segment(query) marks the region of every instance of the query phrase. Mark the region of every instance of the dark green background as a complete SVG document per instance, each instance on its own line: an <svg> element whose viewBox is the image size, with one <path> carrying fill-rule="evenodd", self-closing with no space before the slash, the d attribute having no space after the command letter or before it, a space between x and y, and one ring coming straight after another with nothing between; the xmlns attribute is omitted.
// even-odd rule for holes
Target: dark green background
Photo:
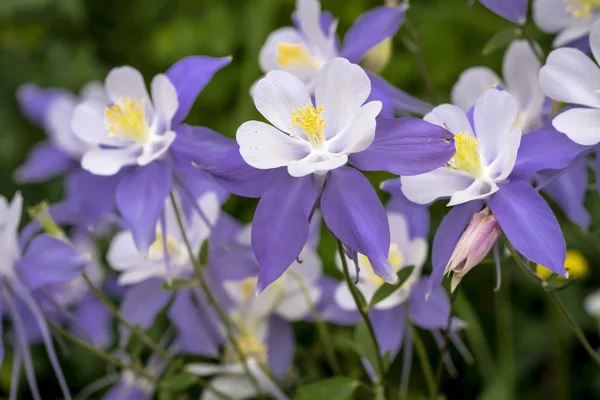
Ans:
<svg viewBox="0 0 600 400"><path fill-rule="evenodd" d="M65 87L75 91L90 79L102 80L110 68L126 64L135 66L147 77L166 70L172 63L187 55L233 56L233 62L216 76L200 96L188 119L188 123L206 125L232 138L241 122L258 117L248 94L249 87L260 75L257 59L258 52L270 31L289 24L294 4L291 0L0 0L0 194L9 197L21 189L28 207L44 199L55 201L60 199L62 186L59 178L46 184L17 187L10 176L36 142L44 138L44 134L20 115L14 96L17 85L31 81L43 86ZM504 286L498 294L493 292L495 274L491 263L484 263L465 278L462 296L468 298L480 319L483 336L471 325L472 342L477 361L476 365L467 365L456 356L459 377L444 380L443 391L449 399L556 399L600 397L600 374L542 291L526 279L509 261L504 264ZM470 66L486 65L498 70L501 62L502 51L483 57L481 49L494 34L512 25L477 4L470 8L465 0L414 0L408 18L420 37L427 67L439 102L448 101L450 90L462 70ZM595 219L590 233L586 234L562 220L569 246L581 248L591 262L588 279L574 284L560 294L594 345L600 345L596 323L583 312L582 299L600 284L598 274L600 203L594 190L587 198ZM403 44L404 28L394 40L393 58L382 74L386 79L410 93L426 99L416 57ZM69 346L71 350L64 363L70 385L76 393L94 378L104 375L105 366L86 353ZM310 325L297 326L300 343L306 343L298 352L297 373L303 382L317 379L324 371L318 345L311 344L314 333ZM339 33L343 34L359 14L381 3L373 0L323 0L323 7L339 18ZM44 398L53 398L56 391L55 379L45 360L43 350L36 349L36 364ZM247 222L251 219L255 202L243 199L230 199L226 209ZM416 393L425 393L425 386L415 361L410 388ZM0 386L6 390L10 376L10 357L9 353L0 372ZM331 264L333 245L327 237L321 251L327 263ZM438 223L446 209L439 203L432 209L434 225ZM550 38L536 31L544 48L549 51ZM485 362L486 346L491 349L495 365ZM431 339L426 336L433 363L437 357ZM465 314L464 302L459 302L458 314L473 323ZM396 367L390 381L398 381L399 374ZM383 176L370 176L376 184Z"/></svg>

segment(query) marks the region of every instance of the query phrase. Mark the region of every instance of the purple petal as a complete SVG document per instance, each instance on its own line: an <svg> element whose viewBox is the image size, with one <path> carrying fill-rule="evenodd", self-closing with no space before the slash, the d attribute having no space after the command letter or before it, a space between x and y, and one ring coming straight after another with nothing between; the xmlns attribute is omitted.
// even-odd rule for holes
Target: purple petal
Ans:
<svg viewBox="0 0 600 400"><path fill-rule="evenodd" d="M170 149L170 154L175 158L178 163L189 165L193 162L200 165L216 155L224 153L234 145L235 141L224 136L208 128L200 126L192 126L183 124L176 129L177 136Z"/></svg>
<svg viewBox="0 0 600 400"><path fill-rule="evenodd" d="M27 159L24 164L17 169L15 173L15 180L19 183L36 183L45 181L51 178L64 173L70 169L76 167L77 163L66 154L61 151L49 141L43 141L35 146L29 154Z"/></svg>
<svg viewBox="0 0 600 400"><path fill-rule="evenodd" d="M526 20L527 14L528 0L479 0L483 5L495 13L509 20L518 24L523 24Z"/></svg>
<svg viewBox="0 0 600 400"><path fill-rule="evenodd" d="M33 239L21 260L17 261L17 266L23 279L29 288L33 290L48 284L65 283L69 282L80 275L82 269L87 263L89 259L75 250L72 246L63 241L44 234L42 234Z"/></svg>
<svg viewBox="0 0 600 400"><path fill-rule="evenodd" d="M328 276L323 276L319 281L318 285L321 290L321 295L319 301L316 305L316 309L324 320L340 325L349 326L355 325L362 320L358 311L347 311L338 306L334 297L335 291L340 282Z"/></svg>
<svg viewBox="0 0 600 400"><path fill-rule="evenodd" d="M212 318L207 315L207 304L196 305L191 297L191 291L187 290L182 290L178 292L176 297L168 312L169 317L173 324L177 328L178 337L183 351L187 353L209 357L217 357L219 354L220 336L217 332Z"/></svg>
<svg viewBox="0 0 600 400"><path fill-rule="evenodd" d="M429 286L427 280L421 280L413 289L411 293L409 305L409 313L411 321L416 325L424 329L445 329L448 324L448 320L450 313L450 303L446 294L441 286L435 286L427 298L427 293Z"/></svg>
<svg viewBox="0 0 600 400"><path fill-rule="evenodd" d="M46 114L49 107L58 97L65 96L71 97L72 95L65 90L52 88L46 89L41 88L34 84L24 84L17 90L17 99L22 112L27 118L41 127L43 127Z"/></svg>
<svg viewBox="0 0 600 400"><path fill-rule="evenodd" d="M376 274L389 282L395 282L398 277L387 260L390 246L390 233L387 215L374 189L362 173L357 170L347 167L341 167L330 172L321 198L321 209L325 222L334 235L346 245L368 257Z"/></svg>
<svg viewBox="0 0 600 400"><path fill-rule="evenodd" d="M68 176L66 184L67 195L71 203L77 208L79 215L79 223L87 227L91 226L96 227L100 222L104 221L111 215L116 214L116 205L115 198L117 185L123 173L112 176L102 176L94 175L85 170L79 169Z"/></svg>
<svg viewBox="0 0 600 400"><path fill-rule="evenodd" d="M416 118L399 118L397 119L378 119L377 122L375 138L372 144L362 152L350 155L349 161L358 168L367 171L387 171L399 175L416 175L426 173L443 166L454 156L455 148L452 133L442 127L437 126Z"/></svg>
<svg viewBox="0 0 600 400"><path fill-rule="evenodd" d="M579 145L569 139L566 135L555 130L544 130L531 132L523 136L518 152L515 166L510 176L527 179L537 172L548 169L556 170L565 168L579 156L587 151L591 151L592 147Z"/></svg>
<svg viewBox="0 0 600 400"><path fill-rule="evenodd" d="M140 387L136 385L125 382L120 382L114 386L104 395L103 400L149 400L153 397L153 393L149 393Z"/></svg>
<svg viewBox="0 0 600 400"><path fill-rule="evenodd" d="M341 56L353 63L358 63L366 52L386 39L395 35L404 21L405 7L395 7L381 6L361 15L354 23L345 36L343 46L341 50Z"/></svg>
<svg viewBox="0 0 600 400"><path fill-rule="evenodd" d="M401 180L398 178L382 182L381 189L389 193L393 196L386 205L386 210L393 212L398 212L402 214L408 222L409 234L410 238L424 238L428 237L430 225L430 216L428 207L426 206L414 203L407 199L401 190Z"/></svg>
<svg viewBox="0 0 600 400"><path fill-rule="evenodd" d="M268 328L266 340L267 348L268 365L278 379L282 379L286 374L292 364L295 347L295 340L291 325L289 322L276 315L270 315L268 323Z"/></svg>
<svg viewBox="0 0 600 400"><path fill-rule="evenodd" d="M56 204L50 205L48 211L53 220L59 225L75 224L79 219L77 206L71 200L67 200ZM19 245L21 249L24 249L33 237L42 231L42 228L40 224L37 220L32 220L22 229L19 235Z"/></svg>
<svg viewBox="0 0 600 400"><path fill-rule="evenodd" d="M167 304L171 296L171 292L160 289L161 282L156 279L149 279L129 288L123 297L120 307L120 311L122 315L127 321L133 325L138 325L145 330L151 326L156 316ZM130 335L130 330L123 326L120 326L120 340L122 345L126 344Z"/></svg>
<svg viewBox="0 0 600 400"><path fill-rule="evenodd" d="M81 340L86 340L91 339L93 344L102 348L106 348L110 345L112 336L112 315L106 307L97 297L92 294L88 294L80 304L75 312L75 318L77 323L77 327L72 327L72 332L78 336ZM85 333L78 331L82 328Z"/></svg>
<svg viewBox="0 0 600 400"><path fill-rule="evenodd" d="M433 109L433 106L421 100L416 98L405 92L397 88L382 78L367 72L371 81L372 91L379 93L385 94L383 99L379 100L385 100L390 99L393 105L394 110L403 113L412 113L420 115L426 114Z"/></svg>
<svg viewBox="0 0 600 400"><path fill-rule="evenodd" d="M171 188L171 172L165 164L158 160L148 165L132 171L121 178L116 189L116 203L120 212L132 233L138 249L141 253L146 253L151 243L156 239L156 225L160 217L167 197Z"/></svg>
<svg viewBox="0 0 600 400"><path fill-rule="evenodd" d="M515 181L500 186L499 190L489 199L489 206L496 217L502 229L512 245L529 260L542 265L554 272L561 275L565 275L564 263L566 258L566 244L558 222L551 209L537 191L524 181Z"/></svg>
<svg viewBox="0 0 600 400"><path fill-rule="evenodd" d="M400 349L406 330L406 308L403 304L390 309L382 310L375 309L370 312L370 316L380 349L382 355L389 351L391 352L392 359L394 359Z"/></svg>
<svg viewBox="0 0 600 400"><path fill-rule="evenodd" d="M216 58L205 56L189 56L178 61L170 67L166 74L175 87L178 95L179 106L175 115L172 120L172 126L174 127L180 124L188 114L192 107L197 97L202 90L219 70L228 65L232 61L232 57Z"/></svg>
<svg viewBox="0 0 600 400"><path fill-rule="evenodd" d="M580 225L583 230L587 231L591 223L591 217L585 206L585 201L588 184L587 159L582 159L567 168L570 169L557 178L551 183L544 187L544 191L561 207L563 211L570 220ZM543 185L545 180L552 179L554 174L541 173L537 175L537 180L540 185Z"/></svg>
<svg viewBox="0 0 600 400"><path fill-rule="evenodd" d="M472 201L470 202L461 204L453 207L444 218L436 231L432 247L432 273L429 279L429 291L441 284L444 271L459 239L470 221L472 216L481 209L483 205L483 201Z"/></svg>
<svg viewBox="0 0 600 400"><path fill-rule="evenodd" d="M273 181L277 181L280 177L289 176L285 167L276 169L264 170L257 169L249 166L241 156L239 150L239 146L236 144L226 152L215 156L197 167L210 174L223 188L229 192L240 196L253 198L260 197L273 185Z"/></svg>
<svg viewBox="0 0 600 400"><path fill-rule="evenodd" d="M256 209L252 227L252 247L260 268L257 285L257 293L259 293L271 283L280 277L294 261L308 240L309 224L308 217L317 199L317 188L311 174L301 178L294 178L289 175L278 180L273 185L262 197Z"/></svg>

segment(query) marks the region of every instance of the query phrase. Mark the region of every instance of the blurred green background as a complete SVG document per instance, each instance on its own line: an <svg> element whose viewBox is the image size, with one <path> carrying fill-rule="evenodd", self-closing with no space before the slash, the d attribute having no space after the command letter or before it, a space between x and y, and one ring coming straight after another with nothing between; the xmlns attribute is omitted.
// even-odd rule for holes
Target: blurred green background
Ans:
<svg viewBox="0 0 600 400"><path fill-rule="evenodd" d="M45 137L44 133L32 125L19 113L14 94L20 83L33 82L45 87L64 87L74 91L90 80L102 80L111 67L128 64L137 67L147 78L166 70L172 63L187 55L234 56L231 65L218 73L200 96L187 122L207 126L232 138L241 122L258 117L248 93L250 85L260 76L257 59L258 52L267 36L275 28L290 24L294 0L0 0L0 193L10 198L17 189L22 191L29 206L43 200L58 201L61 195L62 183L60 178L46 184L17 187L11 176L34 144ZM485 263L469 274L457 302L457 313L471 324L467 335L477 363L470 365L455 356L459 376L444 379L443 390L448 399L583 399L600 397L600 374L544 293L511 264L505 262L502 291L494 293L495 273L491 263ZM512 26L478 4L469 7L466 0L414 0L407 16L420 39L428 72L439 103L448 101L451 87L465 68L485 64L499 71L503 51L483 57L481 49L493 35ZM585 296L600 285L598 260L600 255L600 202L595 191L590 191L588 202L595 219L589 234L561 219L570 248L580 248L590 261L590 272L587 279L575 283L559 294L594 346L600 345L596 322L584 313L582 303ZM428 99L420 74L418 58L403 45L406 32L404 27L394 41L393 57L382 75L392 83L412 94ZM86 353L70 347L69 357L65 357L65 370L74 393L92 379L103 375L105 366ZM339 32L342 36L359 14L382 3L374 0L322 0L323 9L331 11L339 20ZM44 398L55 398L55 379L45 360L43 350L36 349L36 364ZM231 199L225 207L244 221L250 221L255 202L243 199ZM416 361L410 386L417 392L426 392ZM10 376L10 358L9 354L0 372L0 386L6 391ZM327 263L331 264L333 244L326 238L321 250ZM432 223L436 226L446 210L439 204L432 209ZM318 374L299 367L300 380L316 379ZM545 50L549 50L550 38L536 31L536 35ZM438 358L430 337L427 341L433 363ZM309 326L297 329L300 335L313 335ZM299 357L302 364L310 359L310 354ZM480 325L471 317L473 312L479 317ZM374 182L383 178L373 174Z"/></svg>

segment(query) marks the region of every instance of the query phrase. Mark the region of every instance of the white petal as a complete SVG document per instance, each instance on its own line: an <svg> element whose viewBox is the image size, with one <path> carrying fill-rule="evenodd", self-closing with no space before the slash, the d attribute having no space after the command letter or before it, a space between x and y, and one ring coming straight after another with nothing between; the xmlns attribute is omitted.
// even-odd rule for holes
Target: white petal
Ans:
<svg viewBox="0 0 600 400"><path fill-rule="evenodd" d="M456 106L448 104L444 104L434 108L432 111L425 115L423 119L428 122L438 126L444 127L454 134L469 132L470 134L474 133L467 116L463 110Z"/></svg>
<svg viewBox="0 0 600 400"><path fill-rule="evenodd" d="M105 80L105 87L106 93L111 102L115 103L122 97L132 98L140 101L144 101L147 107L152 107L150 100L145 84L144 78L138 70L129 66L124 66L112 69L107 76Z"/></svg>
<svg viewBox="0 0 600 400"><path fill-rule="evenodd" d="M590 32L590 38L589 36L591 50L594 57L597 62L600 61L600 19L594 23Z"/></svg>
<svg viewBox="0 0 600 400"><path fill-rule="evenodd" d="M328 141L330 153L337 153L350 154L360 152L368 148L374 140L376 127L376 118L381 111L382 105L381 101L371 101L358 109L351 123L346 126L342 131L336 134Z"/></svg>
<svg viewBox="0 0 600 400"><path fill-rule="evenodd" d="M374 307L375 309L380 310L385 310L393 308L397 306L407 300L410 294L410 291L402 288L398 288L390 295L384 299L378 302Z"/></svg>
<svg viewBox="0 0 600 400"><path fill-rule="evenodd" d="M131 231L120 231L113 239L107 254L107 260L111 267L119 271L130 268L132 266L140 263L143 259L139 253L136 246Z"/></svg>
<svg viewBox="0 0 600 400"><path fill-rule="evenodd" d="M522 131L518 128L514 128L505 135L503 139L499 144L501 147L497 158L487 168L487 173L490 178L498 182L508 178L513 169L516 162L518 151L522 136Z"/></svg>
<svg viewBox="0 0 600 400"><path fill-rule="evenodd" d="M594 145L600 143L600 110L592 109L575 108L566 111L560 114L552 121L553 125L557 130L566 134L570 139L579 144L584 145Z"/></svg>
<svg viewBox="0 0 600 400"><path fill-rule="evenodd" d="M485 180L477 179L467 188L463 190L457 192L453 194L447 206L453 206L464 203L474 200L487 198L498 190L498 187L495 182Z"/></svg>
<svg viewBox="0 0 600 400"><path fill-rule="evenodd" d="M590 25L587 23L580 23L569 27L560 32L555 38L553 42L553 45L555 48L560 47L567 45L572 42L585 36L590 30Z"/></svg>
<svg viewBox="0 0 600 400"><path fill-rule="evenodd" d="M319 151L310 153L307 157L297 161L293 161L288 164L288 172L291 176L298 177L305 176L312 173L323 174L346 164L348 160L348 156L345 154L333 154Z"/></svg>
<svg viewBox="0 0 600 400"><path fill-rule="evenodd" d="M101 175L108 176L116 174L123 166L136 164L136 158L138 151L135 149L125 148L123 149L101 149L89 151L83 155L81 162L82 168L96 175Z"/></svg>
<svg viewBox="0 0 600 400"><path fill-rule="evenodd" d="M303 248L303 249L298 258L302 262L295 261L286 272L284 276L286 276L286 282L295 282L299 277L307 287L311 287L323 274L322 262L316 251L308 245ZM296 276L295 277L291 275L292 273Z"/></svg>
<svg viewBox="0 0 600 400"><path fill-rule="evenodd" d="M403 194L410 200L419 204L428 204L439 198L446 197L450 197L455 193L463 190L469 187L475 180L470 174L461 171L443 167L425 174L413 176L401 176L402 187Z"/></svg>
<svg viewBox="0 0 600 400"><path fill-rule="evenodd" d="M402 252L403 248L401 247L406 247L405 245L410 242L409 227L405 217L401 214L396 212L388 212L388 218L390 230L390 235L391 243L398 245L399 250Z"/></svg>
<svg viewBox="0 0 600 400"><path fill-rule="evenodd" d="M142 282L151 278L160 277L166 276L166 268L163 266L150 265L148 266L138 266L138 268L133 268L123 272L119 275L118 280L119 285L125 286L127 285L131 285Z"/></svg>
<svg viewBox="0 0 600 400"><path fill-rule="evenodd" d="M250 380L244 375L227 375L225 376L220 376L213 379L210 383L212 387L225 394L230 398L242 400L253 398L257 395L256 390ZM222 397L209 390L204 390L200 400L220 400Z"/></svg>
<svg viewBox="0 0 600 400"><path fill-rule="evenodd" d="M544 67L540 70L540 84L546 96L552 99L567 103L586 105L591 107L600 108L600 95L595 91L600 89L600 68L587 56L582 52L573 48L561 48L551 52Z"/></svg>
<svg viewBox="0 0 600 400"><path fill-rule="evenodd" d="M473 67L466 70L460 75L459 79L452 89L451 97L452 103L462 109L464 112L468 112L475 103L478 97L487 90L503 84L501 80L495 72L486 67Z"/></svg>
<svg viewBox="0 0 600 400"><path fill-rule="evenodd" d="M334 298L338 306L342 309L346 311L356 311L357 307L355 302L350 291L350 290L345 282L341 282L336 288L334 294ZM365 300L369 301L371 299L367 300L365 296Z"/></svg>
<svg viewBox="0 0 600 400"><path fill-rule="evenodd" d="M479 148L482 153L484 165L490 165L499 157L505 143L506 139L516 122L518 114L517 105L514 99L508 92L492 89L483 94L477 101L474 110L474 126L478 142Z"/></svg>
<svg viewBox="0 0 600 400"><path fill-rule="evenodd" d="M307 38L310 45L318 49L325 57L330 56L333 50L332 47L333 41L327 37L321 28L320 20L321 18L321 6L318 0L297 0L296 5L297 12L296 13L299 25L302 31Z"/></svg>
<svg viewBox="0 0 600 400"><path fill-rule="evenodd" d="M262 79L256 84L252 93L257 110L270 122L276 127L285 132L291 131L292 112L299 108L303 108L312 103L308 92L303 82L289 72L281 71L271 71Z"/></svg>
<svg viewBox="0 0 600 400"><path fill-rule="evenodd" d="M172 131L167 131L164 135L160 136L156 136L152 139L151 143L145 146L141 155L137 159L137 163L142 166L144 166L159 158L163 156L175 139L177 135Z"/></svg>
<svg viewBox="0 0 600 400"><path fill-rule="evenodd" d="M66 153L78 159L86 150L86 145L78 138L74 134L71 126L76 105L75 99L67 96L63 96L54 101L49 108L46 115L45 121L52 138L56 146Z"/></svg>
<svg viewBox="0 0 600 400"><path fill-rule="evenodd" d="M277 46L281 43L302 45L304 44L304 40L297 30L292 27L284 27L274 31L268 36L266 41L259 53L259 64L263 72L266 73L270 71L284 69L277 61Z"/></svg>
<svg viewBox="0 0 600 400"><path fill-rule="evenodd" d="M104 86L101 82L95 81L91 81L82 87L80 94L80 98L84 101L91 100L108 105L109 105L111 101L106 94Z"/></svg>
<svg viewBox="0 0 600 400"><path fill-rule="evenodd" d="M75 108L71 125L72 130L76 137L87 143L94 145L105 145L117 147L122 147L125 143L116 136L110 136L109 132L105 129L104 112L106 105L95 101L86 101Z"/></svg>
<svg viewBox="0 0 600 400"><path fill-rule="evenodd" d="M541 120L541 115L545 97L539 84L539 72L541 65L526 39L512 42L506 53L503 64L503 72L506 83L506 90L513 95L516 101L522 122L522 126L526 129L528 129Z"/></svg>
<svg viewBox="0 0 600 400"><path fill-rule="evenodd" d="M185 370L193 374L200 376L208 376L221 373L223 370L223 366L218 364L200 363L193 363L186 365Z"/></svg>
<svg viewBox="0 0 600 400"><path fill-rule="evenodd" d="M315 100L316 106L323 106L323 111L321 115L325 121L325 138L330 139L350 124L361 107L370 95L371 89L371 82L364 70L360 66L350 63L347 59L337 58L330 61L323 66L316 77L315 90Z"/></svg>
<svg viewBox="0 0 600 400"><path fill-rule="evenodd" d="M156 114L160 115L163 119L163 123L167 123L167 128L170 129L171 125L171 120L175 114L179 106L177 92L173 84L165 74L158 74L153 79L151 84L152 100Z"/></svg>
<svg viewBox="0 0 600 400"><path fill-rule="evenodd" d="M420 271L425 263L427 259L428 255L428 243L426 239L422 238L417 238L412 240L410 244L410 251L406 255L406 264L414 266L420 276Z"/></svg>
<svg viewBox="0 0 600 400"><path fill-rule="evenodd" d="M533 6L533 18L537 26L546 33L554 33L574 23L571 13L567 11L564 0L535 0Z"/></svg>
<svg viewBox="0 0 600 400"><path fill-rule="evenodd" d="M240 147L240 153L246 162L251 166L260 169L270 169L288 165L293 161L300 160L307 156L310 151L310 146L308 142L297 137L292 137L282 132L267 124L257 121L249 121L242 124L238 129L236 135L236 140Z"/></svg>
<svg viewBox="0 0 600 400"><path fill-rule="evenodd" d="M299 288L293 293L286 293L277 306L275 312L288 321L298 321L310 315L311 307L314 307L320 295L320 290L317 288L308 288L308 293L311 304L308 302L304 293Z"/></svg>

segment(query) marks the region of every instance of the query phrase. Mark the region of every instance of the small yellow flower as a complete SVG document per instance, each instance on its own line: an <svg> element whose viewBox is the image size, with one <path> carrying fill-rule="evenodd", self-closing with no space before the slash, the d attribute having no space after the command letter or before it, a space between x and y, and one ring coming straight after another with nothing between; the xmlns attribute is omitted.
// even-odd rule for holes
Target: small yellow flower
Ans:
<svg viewBox="0 0 600 400"><path fill-rule="evenodd" d="M584 255L578 250L568 250L566 256L565 264L564 265L569 275L569 278L573 278L577 279L582 278L586 276L588 272L588 262ZM539 264L538 263L536 271L538 275L544 280L548 280L552 276L552 272L548 269Z"/></svg>

